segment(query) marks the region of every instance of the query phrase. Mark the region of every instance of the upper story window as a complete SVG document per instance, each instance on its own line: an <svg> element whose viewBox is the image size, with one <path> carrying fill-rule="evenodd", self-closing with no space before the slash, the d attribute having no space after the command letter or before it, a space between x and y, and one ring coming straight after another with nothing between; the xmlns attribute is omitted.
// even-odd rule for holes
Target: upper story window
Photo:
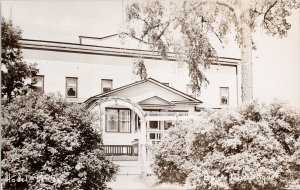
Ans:
<svg viewBox="0 0 300 190"><path fill-rule="evenodd" d="M38 92L43 93L44 91L44 76L42 75L37 75L33 78L36 78L34 79L36 83L35 85L37 93Z"/></svg>
<svg viewBox="0 0 300 190"><path fill-rule="evenodd" d="M77 84L78 86L77 82L78 84L78 78L74 77L66 77L66 97L76 98L78 93L77 91L78 89Z"/></svg>
<svg viewBox="0 0 300 190"><path fill-rule="evenodd" d="M105 93L111 91L113 87L112 83L113 85L113 80L109 79L102 79L101 82L101 93Z"/></svg>
<svg viewBox="0 0 300 190"><path fill-rule="evenodd" d="M223 105L229 105L229 87L220 87L220 104Z"/></svg>
<svg viewBox="0 0 300 190"><path fill-rule="evenodd" d="M192 87L192 85L191 84L187 84L186 87L186 94L187 94L195 98L196 96L196 92L193 92Z"/></svg>

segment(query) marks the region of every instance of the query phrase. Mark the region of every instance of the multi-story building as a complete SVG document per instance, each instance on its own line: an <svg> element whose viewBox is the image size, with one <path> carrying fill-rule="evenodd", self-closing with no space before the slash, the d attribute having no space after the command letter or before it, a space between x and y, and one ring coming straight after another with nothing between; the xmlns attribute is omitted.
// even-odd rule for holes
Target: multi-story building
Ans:
<svg viewBox="0 0 300 190"><path fill-rule="evenodd" d="M240 99L239 59L220 57L218 62L213 65L205 73L209 81L208 87L203 87L200 94L196 94L192 91L189 82L188 70L186 66L179 64L171 54L164 60L155 52L149 50L144 46L136 45L136 49L118 42L118 35L112 35L104 38L80 37L80 43L70 43L25 39L21 40L24 59L29 63L36 63L39 70L38 83L39 90L46 93L52 92L59 93L69 101L82 103L86 102L88 108L100 114L98 125L101 131L105 148L107 154L117 155L126 154L138 154L142 173L147 162L146 144L154 144L159 142L163 136L165 130L172 126L173 121L187 119L195 115L203 108L221 108L229 106L238 106ZM133 61L139 58L144 59L149 79L139 80L133 74ZM132 144L138 141L138 149L134 150Z"/></svg>

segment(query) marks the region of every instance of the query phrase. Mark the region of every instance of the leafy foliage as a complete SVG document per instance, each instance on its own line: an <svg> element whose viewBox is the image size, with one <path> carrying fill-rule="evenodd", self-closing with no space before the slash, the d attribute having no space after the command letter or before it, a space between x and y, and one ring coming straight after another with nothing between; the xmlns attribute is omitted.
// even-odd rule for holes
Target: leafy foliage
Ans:
<svg viewBox="0 0 300 190"><path fill-rule="evenodd" d="M256 49L252 38L252 34L257 27L262 27L269 35L282 37L286 36L288 31L291 27L286 18L290 15L292 9L298 9L300 4L298 0L200 0L151 0L141 3L134 2L127 7L127 15L130 27L131 35L149 44L163 57L167 57L167 52L172 52L176 54L179 60L188 66L192 87L194 91L199 92L203 84L207 84L208 80L203 72L206 69L213 63L217 61L217 55L210 41L214 35L222 43L228 41L227 34L234 32L237 42L241 49L242 75L242 101L251 101L253 96L252 71L252 49Z"/></svg>
<svg viewBox="0 0 300 190"><path fill-rule="evenodd" d="M176 127L170 129L169 136L162 142L154 153L155 157L154 172L158 177L161 182L173 182L177 180L181 183L186 183L190 184L197 189L279 189L284 188L289 184L293 182L299 183L299 177L300 169L299 165L300 119L300 114L283 103L275 102L269 105L261 105L255 102L244 106L237 111L233 110L207 111L203 112L201 116L193 121L185 122L179 122ZM175 177L180 175L180 179ZM172 168L172 172L168 171Z"/></svg>
<svg viewBox="0 0 300 190"><path fill-rule="evenodd" d="M209 42L206 33L208 29L203 19L195 15L196 13L190 10L190 4L178 2L178 4L167 4L161 1L149 1L148 3L142 4L134 3L127 8L127 13L129 24L131 24L130 34L134 37L150 45L153 50L157 50L160 55L164 58L168 58L168 52L173 52L179 61L187 64L193 90L199 92L202 84L207 84L208 80L202 70L209 68L210 65L217 60L216 52ZM169 10L173 8L177 10ZM182 9L178 10L180 6ZM136 31L143 31L139 33ZM140 25L141 21L143 25Z"/></svg>
<svg viewBox="0 0 300 190"><path fill-rule="evenodd" d="M34 85L37 81L32 80L32 83L25 85L25 79L29 78L33 78L38 72L35 64L27 65L24 61L22 55L21 46L19 42L22 32L20 28L14 26L11 20L6 21L3 17L1 20L1 46L2 44L1 55L2 59L1 60L2 65L1 68L1 85L2 89L1 94L2 97L7 96L9 102L16 96L26 93L28 88L34 89Z"/></svg>
<svg viewBox="0 0 300 190"><path fill-rule="evenodd" d="M133 73L138 76L140 76L140 79L143 80L147 78L147 72L144 62L144 60L140 58L139 58L135 60L134 63L134 69Z"/></svg>
<svg viewBox="0 0 300 190"><path fill-rule="evenodd" d="M116 165L105 159L102 147L102 142L101 135L93 129L93 124L95 120L95 116L85 109L84 105L80 105L66 102L61 98L55 97L52 95L40 95L31 92L27 95L21 96L17 98L12 102L2 107L2 151L1 149L2 180L4 189L106 189L105 183L111 180L117 169Z"/></svg>

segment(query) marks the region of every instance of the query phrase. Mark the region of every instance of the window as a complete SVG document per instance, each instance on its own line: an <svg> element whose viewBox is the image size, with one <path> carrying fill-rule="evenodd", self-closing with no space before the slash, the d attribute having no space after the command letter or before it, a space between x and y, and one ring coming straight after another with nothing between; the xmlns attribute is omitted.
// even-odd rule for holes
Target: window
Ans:
<svg viewBox="0 0 300 190"><path fill-rule="evenodd" d="M101 87L102 91L100 92L104 93L108 92L112 90L112 84L113 80L109 79L102 79L101 82Z"/></svg>
<svg viewBox="0 0 300 190"><path fill-rule="evenodd" d="M119 131L122 132L130 132L130 110L119 110Z"/></svg>
<svg viewBox="0 0 300 190"><path fill-rule="evenodd" d="M172 121L165 121L164 126L164 130L167 130L172 127Z"/></svg>
<svg viewBox="0 0 300 190"><path fill-rule="evenodd" d="M118 110L116 109L107 109L106 112L106 121L107 119L106 127L107 131L112 131L117 132L118 130Z"/></svg>
<svg viewBox="0 0 300 190"><path fill-rule="evenodd" d="M157 121L149 121L149 128L152 129L158 129L159 125L159 122Z"/></svg>
<svg viewBox="0 0 300 190"><path fill-rule="evenodd" d="M221 105L229 105L229 88L227 87L220 87L220 101Z"/></svg>
<svg viewBox="0 0 300 190"><path fill-rule="evenodd" d="M34 79L36 83L35 82L36 91L42 93L44 92L44 76L42 75L37 75L33 78L36 78Z"/></svg>
<svg viewBox="0 0 300 190"><path fill-rule="evenodd" d="M107 108L106 111L106 131L109 132L131 132L131 111L128 109L121 109Z"/></svg>
<svg viewBox="0 0 300 190"><path fill-rule="evenodd" d="M74 77L66 77L66 93L67 97L69 97L76 98L77 96L77 81L78 79Z"/></svg>
<svg viewBox="0 0 300 190"><path fill-rule="evenodd" d="M195 98L196 96L196 92L193 92L192 85L191 84L187 84L186 87L186 94L187 94Z"/></svg>

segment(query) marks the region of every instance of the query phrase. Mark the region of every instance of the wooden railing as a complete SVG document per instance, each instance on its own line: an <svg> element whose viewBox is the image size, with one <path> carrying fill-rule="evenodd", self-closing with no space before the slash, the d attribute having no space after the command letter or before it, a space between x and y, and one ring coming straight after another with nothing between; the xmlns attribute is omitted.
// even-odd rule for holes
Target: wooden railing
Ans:
<svg viewBox="0 0 300 190"><path fill-rule="evenodd" d="M189 116L189 113L187 112L147 112L146 110L145 115L148 116Z"/></svg>
<svg viewBox="0 0 300 190"><path fill-rule="evenodd" d="M133 146L131 145L104 145L104 147L105 155L109 156L114 155L133 155Z"/></svg>

